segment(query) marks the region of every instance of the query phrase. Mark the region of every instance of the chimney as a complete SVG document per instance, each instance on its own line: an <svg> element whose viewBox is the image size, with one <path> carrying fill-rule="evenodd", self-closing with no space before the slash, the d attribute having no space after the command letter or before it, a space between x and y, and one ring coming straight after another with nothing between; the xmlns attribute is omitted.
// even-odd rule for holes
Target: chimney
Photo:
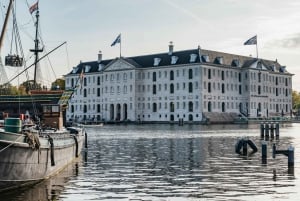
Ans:
<svg viewBox="0 0 300 201"><path fill-rule="evenodd" d="M98 63L101 63L102 59L102 53L103 52L99 51L98 56Z"/></svg>
<svg viewBox="0 0 300 201"><path fill-rule="evenodd" d="M169 50L168 55L172 55L173 53L174 46L172 41L170 41L169 46Z"/></svg>

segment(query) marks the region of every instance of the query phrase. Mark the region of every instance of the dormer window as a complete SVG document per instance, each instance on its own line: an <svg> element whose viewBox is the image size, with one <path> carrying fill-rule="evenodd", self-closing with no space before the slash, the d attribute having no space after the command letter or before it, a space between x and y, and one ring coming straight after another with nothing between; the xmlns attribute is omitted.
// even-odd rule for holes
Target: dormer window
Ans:
<svg viewBox="0 0 300 201"><path fill-rule="evenodd" d="M91 67L92 66L86 65L85 68L85 73L88 73L90 71Z"/></svg>
<svg viewBox="0 0 300 201"><path fill-rule="evenodd" d="M270 65L271 71L275 72L275 65L271 65L271 67Z"/></svg>
<svg viewBox="0 0 300 201"><path fill-rule="evenodd" d="M192 63L196 61L197 55L198 54L190 54L190 63Z"/></svg>
<svg viewBox="0 0 300 201"><path fill-rule="evenodd" d="M257 64L257 69L262 69L262 64L260 60Z"/></svg>
<svg viewBox="0 0 300 201"><path fill-rule="evenodd" d="M161 60L160 58L154 58L154 64L152 65L157 66L158 66Z"/></svg>
<svg viewBox="0 0 300 201"><path fill-rule="evenodd" d="M215 62L217 64L223 64L223 57L216 57Z"/></svg>
<svg viewBox="0 0 300 201"><path fill-rule="evenodd" d="M76 74L79 68L78 67L74 67L72 71L73 74Z"/></svg>
<svg viewBox="0 0 300 201"><path fill-rule="evenodd" d="M207 55L202 55L202 61L205 62L209 62L210 60L209 61L209 56Z"/></svg>
<svg viewBox="0 0 300 201"><path fill-rule="evenodd" d="M171 59L171 64L176 64L176 63L178 59L178 57L176 56L172 56Z"/></svg>
<svg viewBox="0 0 300 201"><path fill-rule="evenodd" d="M103 68L103 64L99 64L98 67L98 71L101 71Z"/></svg>
<svg viewBox="0 0 300 201"><path fill-rule="evenodd" d="M286 66L281 66L279 70L281 73L285 73L286 71Z"/></svg>
<svg viewBox="0 0 300 201"><path fill-rule="evenodd" d="M239 60L238 59L234 59L232 62L231 66L238 67L239 67Z"/></svg>

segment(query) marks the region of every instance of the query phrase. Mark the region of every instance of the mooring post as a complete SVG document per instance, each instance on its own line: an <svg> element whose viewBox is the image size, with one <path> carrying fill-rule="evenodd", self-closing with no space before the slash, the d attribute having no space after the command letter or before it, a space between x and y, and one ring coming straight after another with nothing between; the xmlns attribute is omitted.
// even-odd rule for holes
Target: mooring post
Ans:
<svg viewBox="0 0 300 201"><path fill-rule="evenodd" d="M264 128L265 130L264 124L265 123L261 122L260 127L260 132L261 138L264 138Z"/></svg>
<svg viewBox="0 0 300 201"><path fill-rule="evenodd" d="M266 141L263 141L262 144L262 164L267 164L267 145Z"/></svg>
<svg viewBox="0 0 300 201"><path fill-rule="evenodd" d="M272 148L272 156L275 160L276 154L276 147L275 143L273 143Z"/></svg>
<svg viewBox="0 0 300 201"><path fill-rule="evenodd" d="M269 125L267 122L265 125L265 137L268 138L269 138Z"/></svg>
<svg viewBox="0 0 300 201"><path fill-rule="evenodd" d="M274 138L274 131L275 127L272 121L270 124L270 132L271 138Z"/></svg>
<svg viewBox="0 0 300 201"><path fill-rule="evenodd" d="M279 126L280 127L278 122L276 122L276 137L279 137L279 128L280 130Z"/></svg>
<svg viewBox="0 0 300 201"><path fill-rule="evenodd" d="M294 147L290 146L288 148L288 167L294 167Z"/></svg>

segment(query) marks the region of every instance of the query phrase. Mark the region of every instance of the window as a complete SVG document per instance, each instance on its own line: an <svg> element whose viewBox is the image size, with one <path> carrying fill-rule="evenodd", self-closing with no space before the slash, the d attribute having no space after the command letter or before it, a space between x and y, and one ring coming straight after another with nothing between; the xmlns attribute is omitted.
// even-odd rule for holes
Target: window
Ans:
<svg viewBox="0 0 300 201"><path fill-rule="evenodd" d="M174 80L174 71L171 70L170 73L170 80Z"/></svg>
<svg viewBox="0 0 300 201"><path fill-rule="evenodd" d="M191 69L189 69L189 79L193 79L193 70Z"/></svg>
<svg viewBox="0 0 300 201"><path fill-rule="evenodd" d="M100 97L100 88L97 88L97 96Z"/></svg>
<svg viewBox="0 0 300 201"><path fill-rule="evenodd" d="M225 80L225 76L224 71L221 71L221 79L224 80Z"/></svg>
<svg viewBox="0 0 300 201"><path fill-rule="evenodd" d="M193 102L190 101L188 104L190 104L188 106L188 110L189 112L193 112Z"/></svg>
<svg viewBox="0 0 300 201"><path fill-rule="evenodd" d="M156 85L153 85L153 94L156 94Z"/></svg>
<svg viewBox="0 0 300 201"><path fill-rule="evenodd" d="M170 84L170 93L173 94L174 92L174 84L172 84L174 83Z"/></svg>
<svg viewBox="0 0 300 201"><path fill-rule="evenodd" d="M258 94L261 94L261 86L258 86Z"/></svg>
<svg viewBox="0 0 300 201"><path fill-rule="evenodd" d="M84 89L84 97L87 97L87 91L88 90Z"/></svg>
<svg viewBox="0 0 300 201"><path fill-rule="evenodd" d="M152 77L154 83L156 80L156 72L153 72L153 76Z"/></svg>
<svg viewBox="0 0 300 201"><path fill-rule="evenodd" d="M211 69L208 69L208 79L211 79Z"/></svg>
<svg viewBox="0 0 300 201"><path fill-rule="evenodd" d="M175 107L173 102L170 102L170 112L174 112Z"/></svg>
<svg viewBox="0 0 300 201"><path fill-rule="evenodd" d="M239 82L241 82L241 72L240 74L239 72L238 77Z"/></svg>
<svg viewBox="0 0 300 201"><path fill-rule="evenodd" d="M225 86L223 82L222 85L222 93L225 93Z"/></svg>
<svg viewBox="0 0 300 201"><path fill-rule="evenodd" d="M192 93L193 91L193 83L191 82L189 82L189 93Z"/></svg>
<svg viewBox="0 0 300 201"><path fill-rule="evenodd" d="M243 86L239 85L239 94L242 94L242 87Z"/></svg>
<svg viewBox="0 0 300 201"><path fill-rule="evenodd" d="M87 78L84 78L84 86L87 86Z"/></svg>
<svg viewBox="0 0 300 201"><path fill-rule="evenodd" d="M211 84L212 83L208 82L208 91L210 94L211 90Z"/></svg>
<svg viewBox="0 0 300 201"><path fill-rule="evenodd" d="M157 103L153 103L153 112L157 112Z"/></svg>

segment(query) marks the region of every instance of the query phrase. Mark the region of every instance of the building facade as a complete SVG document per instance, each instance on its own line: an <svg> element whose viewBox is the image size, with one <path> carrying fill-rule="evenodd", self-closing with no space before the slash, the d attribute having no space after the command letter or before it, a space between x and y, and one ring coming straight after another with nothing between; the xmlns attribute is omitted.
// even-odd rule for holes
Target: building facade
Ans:
<svg viewBox="0 0 300 201"><path fill-rule="evenodd" d="M76 88L67 111L67 120L78 121L131 121L154 122L170 122L182 120L192 122L201 122L215 116L222 116L268 117L290 115L292 107L292 74L287 71L285 66L281 66L277 61L273 61L218 52L198 48L194 49L174 52L172 44L169 44L169 52L157 54L124 58L124 57L108 60L103 60L101 51L96 61L88 62L82 62L66 75L66 89Z"/></svg>

